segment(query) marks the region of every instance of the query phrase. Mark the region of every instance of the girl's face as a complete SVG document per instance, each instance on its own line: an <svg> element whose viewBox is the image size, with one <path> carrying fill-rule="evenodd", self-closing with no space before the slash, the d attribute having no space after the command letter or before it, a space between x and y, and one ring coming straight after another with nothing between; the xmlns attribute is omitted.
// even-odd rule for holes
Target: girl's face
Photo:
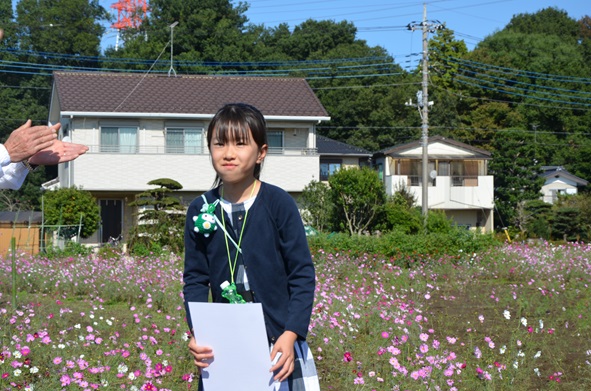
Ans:
<svg viewBox="0 0 591 391"><path fill-rule="evenodd" d="M266 144L259 148L249 129L249 135L248 139L234 139L230 131L225 143L221 141L217 134L213 135L210 148L213 166L223 183L228 184L235 184L254 181L254 173L255 165L263 162L267 152L267 146Z"/></svg>

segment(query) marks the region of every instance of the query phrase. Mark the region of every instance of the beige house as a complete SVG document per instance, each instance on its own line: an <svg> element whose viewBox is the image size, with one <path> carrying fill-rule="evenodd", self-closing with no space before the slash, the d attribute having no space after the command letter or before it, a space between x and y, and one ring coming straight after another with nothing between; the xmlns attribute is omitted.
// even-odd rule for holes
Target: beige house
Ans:
<svg viewBox="0 0 591 391"><path fill-rule="evenodd" d="M572 174L560 166L543 166L541 176L546 180L541 190L542 194L542 200L547 203L555 203L559 195L573 195L578 193L578 189L588 185L588 181Z"/></svg>
<svg viewBox="0 0 591 391"><path fill-rule="evenodd" d="M449 218L453 219L457 225L488 232L493 230L494 193L493 176L488 175L488 162L492 155L487 151L439 136L428 138L428 159L429 175L427 201L428 209L443 210ZM387 194L392 195L402 186L415 195L418 205L422 205L422 164L423 148L420 140L386 149L374 154L373 160L384 183Z"/></svg>
<svg viewBox="0 0 591 391"><path fill-rule="evenodd" d="M49 119L52 123L62 122L61 136L74 142L88 145L89 152L72 162L59 165L58 179L47 185L51 188L77 186L89 191L97 198L100 205L102 221L101 228L87 243L105 243L111 237L124 236L135 223L135 210L129 206L137 194L149 188L147 182L160 178L171 178L181 183L183 189L178 193L186 204L212 186L215 174L212 168L205 139L205 131L215 112L226 103L241 102L251 104L260 109L267 121L269 132L269 154L264 163L261 179L277 185L294 195L300 192L311 180L319 180L320 164L316 140L316 126L330 117L305 80L298 78L287 78L191 76L170 76L158 74L55 72Z"/></svg>

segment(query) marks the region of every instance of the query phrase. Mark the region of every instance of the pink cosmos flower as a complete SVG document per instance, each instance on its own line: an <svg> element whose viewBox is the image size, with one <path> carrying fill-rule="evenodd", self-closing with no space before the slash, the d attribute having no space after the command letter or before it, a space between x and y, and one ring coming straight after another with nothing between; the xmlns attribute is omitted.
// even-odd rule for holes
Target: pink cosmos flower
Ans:
<svg viewBox="0 0 591 391"><path fill-rule="evenodd" d="M60 357L56 357L53 359L53 363L56 365L58 365L62 362L62 358Z"/></svg>
<svg viewBox="0 0 591 391"><path fill-rule="evenodd" d="M60 380L63 387L69 385L71 381L70 377L66 374L65 374L61 376Z"/></svg>
<svg viewBox="0 0 591 391"><path fill-rule="evenodd" d="M352 360L352 356L350 352L345 352L343 356L343 361L346 362L351 362Z"/></svg>

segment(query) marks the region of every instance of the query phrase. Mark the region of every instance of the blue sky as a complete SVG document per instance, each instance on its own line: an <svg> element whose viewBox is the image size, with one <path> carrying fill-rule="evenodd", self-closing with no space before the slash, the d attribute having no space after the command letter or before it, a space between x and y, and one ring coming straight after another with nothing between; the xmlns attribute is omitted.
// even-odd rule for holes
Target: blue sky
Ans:
<svg viewBox="0 0 591 391"><path fill-rule="evenodd" d="M410 53L417 53L421 51L421 31L412 32L405 28L410 23L423 21L423 4L427 5L427 20L445 23L447 27L455 31L456 38L464 39L470 51L482 39L507 25L513 15L521 13L534 13L546 7L556 7L567 12L569 16L577 20L586 15L591 15L591 8L588 0L564 0L560 1L542 0L435 0L429 1L407 0L288 0L249 0L250 8L246 14L251 23L260 24L270 27L286 22L291 28L308 19L341 21L346 20L354 23L358 30L357 38L366 40L370 46L381 45L401 64ZM108 31L103 40L103 46L115 46L116 34L112 31ZM100 4L112 11L117 12L109 7L116 0L99 0Z"/></svg>

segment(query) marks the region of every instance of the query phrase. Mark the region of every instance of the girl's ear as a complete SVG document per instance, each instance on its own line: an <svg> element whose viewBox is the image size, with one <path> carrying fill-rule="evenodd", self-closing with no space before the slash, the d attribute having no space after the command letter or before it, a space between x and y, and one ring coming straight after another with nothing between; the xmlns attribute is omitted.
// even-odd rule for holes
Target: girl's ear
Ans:
<svg viewBox="0 0 591 391"><path fill-rule="evenodd" d="M256 163L262 163L262 162L266 156L268 149L268 148L267 144L265 144L259 148L259 152L258 157Z"/></svg>

